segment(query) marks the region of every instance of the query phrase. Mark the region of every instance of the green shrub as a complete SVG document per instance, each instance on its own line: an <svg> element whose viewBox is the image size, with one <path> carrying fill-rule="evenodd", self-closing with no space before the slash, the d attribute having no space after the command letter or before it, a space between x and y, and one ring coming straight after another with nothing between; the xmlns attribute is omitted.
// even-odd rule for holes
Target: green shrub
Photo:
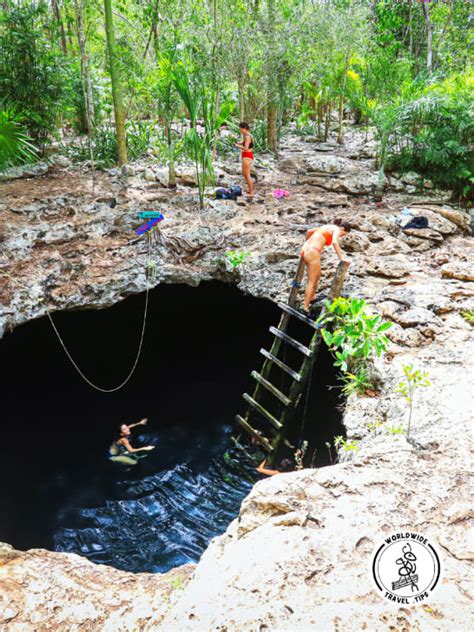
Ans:
<svg viewBox="0 0 474 632"><path fill-rule="evenodd" d="M51 135L55 134L60 118L70 107L69 77L68 73L69 63L48 31L44 26L44 22L47 18L47 3L22 3L21 7L10 4L9 11L0 11L0 94L4 100L15 104L24 117L24 123L29 134L39 146L44 146L50 142Z"/></svg>
<svg viewBox="0 0 474 632"><path fill-rule="evenodd" d="M474 196L474 154L472 144L474 136L474 77L467 74L453 76L439 83L433 82L418 95L400 105L394 132L388 151L388 168L404 171L414 170L428 177L438 186L454 190L465 198Z"/></svg>
<svg viewBox="0 0 474 632"><path fill-rule="evenodd" d="M21 123L21 117L16 114L10 109L0 110L0 171L9 167L34 161L37 156L37 150L31 142L24 127Z"/></svg>
<svg viewBox="0 0 474 632"><path fill-rule="evenodd" d="M389 322L383 322L381 316L371 314L365 301L360 299L339 297L332 302L326 301L325 305L327 310L318 320L321 326L329 326L330 330L326 328L321 328L321 335L335 359L334 365L342 370L343 391L346 396L353 394L363 394L374 388L373 380L370 376L370 366L375 355L379 356L386 350L389 340L384 334L393 324Z"/></svg>
<svg viewBox="0 0 474 632"><path fill-rule="evenodd" d="M92 139L93 156L96 165L103 168L112 166L117 164L118 158L118 150L116 133L114 129L107 125L100 125L93 130ZM152 135L155 122L137 120L126 123L127 147L129 160L135 160L145 155L152 143ZM62 149L74 160L81 161L90 159L89 147L86 138L83 141L78 144L72 144Z"/></svg>
<svg viewBox="0 0 474 632"><path fill-rule="evenodd" d="M324 328L321 331L323 339L336 358L334 365L340 367L342 371L346 371L357 366L359 360L370 360L374 355L379 356L385 351L389 341L383 333L393 325L389 322L383 322L381 316L371 314L365 301L361 299L339 297L332 302L326 301L327 312L318 319L318 323L325 326L330 324L332 332Z"/></svg>

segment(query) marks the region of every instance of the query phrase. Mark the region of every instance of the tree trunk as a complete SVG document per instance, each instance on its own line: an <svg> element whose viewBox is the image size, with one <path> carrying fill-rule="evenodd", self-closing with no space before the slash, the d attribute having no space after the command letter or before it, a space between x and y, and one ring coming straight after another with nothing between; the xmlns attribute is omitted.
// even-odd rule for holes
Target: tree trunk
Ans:
<svg viewBox="0 0 474 632"><path fill-rule="evenodd" d="M86 115L87 132L91 134L95 115L93 97L88 54L87 54L85 34L84 23L84 0L75 0L75 4L77 24L77 32L80 56L81 75L83 88L84 104Z"/></svg>
<svg viewBox="0 0 474 632"><path fill-rule="evenodd" d="M270 150L277 154L277 108L275 82L275 70L272 63L273 59L275 44L275 31L274 26L275 4L275 0L268 0L267 6L268 12L267 16L268 38L267 73L267 139Z"/></svg>
<svg viewBox="0 0 474 632"><path fill-rule="evenodd" d="M408 29L409 31L409 47L410 55L413 55L413 31L412 22L413 18L412 13L412 3L410 0L409 7Z"/></svg>
<svg viewBox="0 0 474 632"><path fill-rule="evenodd" d="M339 110L338 114L339 118L338 129L338 134L337 143L339 144L343 144L343 116L344 98L342 94L341 93L339 100L339 106L338 110Z"/></svg>
<svg viewBox="0 0 474 632"><path fill-rule="evenodd" d="M433 67L433 50L432 45L433 29L433 25L431 19L429 7L424 3L422 5L425 18L426 27L427 43L427 60L426 64L428 73L431 75Z"/></svg>
<svg viewBox="0 0 474 632"><path fill-rule="evenodd" d="M245 121L245 73L242 73L239 79L238 85L239 93L239 109L240 121Z"/></svg>
<svg viewBox="0 0 474 632"><path fill-rule="evenodd" d="M270 102L268 105L267 114L267 137L268 143L270 150L277 154L277 110L276 106L274 102Z"/></svg>
<svg viewBox="0 0 474 632"><path fill-rule="evenodd" d="M324 142L327 142L328 138L330 124L332 103L330 101L326 106L325 119L324 138Z"/></svg>
<svg viewBox="0 0 474 632"><path fill-rule="evenodd" d="M125 111L123 101L122 90L114 28L112 10L112 0L104 0L105 20L105 24L107 40L107 45L114 106L116 134L117 134L118 156L119 165L127 164L127 152L125 126Z"/></svg>
<svg viewBox="0 0 474 632"><path fill-rule="evenodd" d="M52 8L58 25L60 30L61 38L61 49L66 56L68 51L67 47L67 43L66 36L62 19L59 5L57 0L52 0Z"/></svg>
<svg viewBox="0 0 474 632"><path fill-rule="evenodd" d="M166 121L165 125L167 138L169 156L168 169L168 187L175 189L176 187L176 174L174 158L172 150L172 137L171 122Z"/></svg>
<svg viewBox="0 0 474 632"><path fill-rule="evenodd" d="M347 51L346 56L341 87L341 93L339 101L339 121L338 136L337 140L338 144L343 144L343 119L344 97L344 91L346 86L347 76L348 66L349 68L350 51Z"/></svg>

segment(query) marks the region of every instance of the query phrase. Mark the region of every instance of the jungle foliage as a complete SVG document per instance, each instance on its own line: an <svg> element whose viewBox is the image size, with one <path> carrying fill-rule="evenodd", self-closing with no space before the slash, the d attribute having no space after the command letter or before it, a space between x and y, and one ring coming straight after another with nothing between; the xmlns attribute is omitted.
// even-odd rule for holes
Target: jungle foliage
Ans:
<svg viewBox="0 0 474 632"><path fill-rule="evenodd" d="M71 135L88 133L100 165L123 163L147 152L168 165L172 184L175 161L185 154L197 165L199 189L212 180L212 161L217 151L229 151L229 134L239 119L255 123L256 149L278 152L280 138L288 127L325 141L332 133L340 144L350 123L368 127L378 142L378 161L381 172L415 170L466 198L473 195L473 34L474 14L472 3L455 0L373 0L105 0L1 0L0 11L0 107L14 113L24 135L43 153L54 138L71 141ZM28 158L20 144L16 158L11 144L9 162ZM79 147L85 142L73 140Z"/></svg>

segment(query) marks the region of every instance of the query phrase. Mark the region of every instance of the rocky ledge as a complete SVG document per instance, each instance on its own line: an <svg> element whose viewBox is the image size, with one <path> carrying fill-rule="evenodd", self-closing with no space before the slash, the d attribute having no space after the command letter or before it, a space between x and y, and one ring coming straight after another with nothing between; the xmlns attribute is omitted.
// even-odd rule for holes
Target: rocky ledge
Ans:
<svg viewBox="0 0 474 632"><path fill-rule="evenodd" d="M285 297L298 260L298 251L308 227L339 217L350 220L355 228L344 244L353 259L345 292L363 298L395 324L389 332L391 347L379 367L383 385L379 398L350 397L344 415L348 438L359 442L359 451L340 454L340 463L330 467L280 475L256 485L225 534L213 541L194 571L189 566L164 576L133 575L94 565L77 556L37 551L18 553L5 546L0 553L0 629L14 632L28 630L213 630L224 632L279 630L464 630L469 628L469 564L472 558L466 533L471 515L468 491L473 351L472 326L461 314L473 308L472 244L467 214L449 204L445 194L435 194L419 179L376 187L372 163L359 146L335 148L289 139L280 161L262 160L257 168L259 197L254 202L208 201L204 211L198 211L196 193L183 167L180 187L173 193L162 187L158 172L148 165L96 176L93 191L90 176L71 166L56 166L43 176L3 183L0 223L0 329L4 331L58 309L103 308L159 282L196 284L209 279L236 283L245 292L274 300ZM385 536L402 529L416 530L435 541L442 561L442 579L436 592L426 604L396 607L382 600L371 586L370 554ZM395 388L408 362L429 373L431 386L417 392L410 440L392 431L406 422L406 408ZM161 210L166 217L149 254L146 241L134 239L138 210ZM405 207L428 219L429 228L402 230L394 221ZM252 254L242 268L232 273L224 254L227 250L247 251ZM323 294L337 260L329 250L323 254ZM236 165L220 165L221 183L235 181ZM273 188L289 188L292 196L278 201L270 195Z"/></svg>

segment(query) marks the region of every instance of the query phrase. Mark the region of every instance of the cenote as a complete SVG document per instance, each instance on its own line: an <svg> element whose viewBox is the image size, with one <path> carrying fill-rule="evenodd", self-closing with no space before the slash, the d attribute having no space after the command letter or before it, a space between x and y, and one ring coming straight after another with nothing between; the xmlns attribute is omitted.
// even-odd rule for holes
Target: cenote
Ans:
<svg viewBox="0 0 474 632"><path fill-rule="evenodd" d="M249 372L261 366L260 348L271 344L270 326L278 323L279 311L271 301L245 296L235 286L209 281L196 288L180 285L162 285L151 291L145 343L139 365L131 381L120 391L109 394L97 392L83 382L68 361L46 318L23 325L0 340L3 395L3 454L0 463L0 539L20 549L39 548L82 554L91 560L131 571L162 572L184 563L198 560L211 538L223 532L234 517L258 475L233 444L231 437L239 434L233 417L245 408L241 395L253 387ZM144 294L127 298L110 309L56 313L53 317L73 356L90 379L107 388L120 382L133 362L140 334ZM316 466L327 465L325 442L344 432L340 412L336 377L328 352L323 348L314 368L304 428ZM150 419L147 426L136 429L133 444L153 443L157 448L129 470L107 461L108 449L121 423L133 423L143 417ZM301 427L298 420L292 439L298 439Z"/></svg>

